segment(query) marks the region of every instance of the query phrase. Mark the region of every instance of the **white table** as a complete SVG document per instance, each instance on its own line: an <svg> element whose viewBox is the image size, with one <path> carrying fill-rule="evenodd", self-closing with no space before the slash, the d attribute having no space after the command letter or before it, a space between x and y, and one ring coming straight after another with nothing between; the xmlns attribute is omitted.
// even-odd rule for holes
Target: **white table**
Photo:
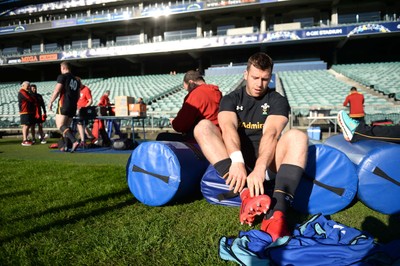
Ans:
<svg viewBox="0 0 400 266"><path fill-rule="evenodd" d="M337 116L315 116L311 117L307 117L308 121L308 127L310 127L315 123L319 121L325 121L334 125L334 133L337 133ZM331 131L330 126L329 128L329 137L331 133Z"/></svg>
<svg viewBox="0 0 400 266"><path fill-rule="evenodd" d="M96 119L103 120L107 121L108 122L124 120L130 120L132 124L131 125L132 138L134 142L135 140L135 133L134 124L135 120L141 120L142 122L142 130L144 139L146 139L145 130L145 125L144 120L148 117L144 116L137 116L139 117L131 116L97 116ZM111 123L109 123L111 126L108 130L109 139L110 137L111 139L112 130L112 126Z"/></svg>

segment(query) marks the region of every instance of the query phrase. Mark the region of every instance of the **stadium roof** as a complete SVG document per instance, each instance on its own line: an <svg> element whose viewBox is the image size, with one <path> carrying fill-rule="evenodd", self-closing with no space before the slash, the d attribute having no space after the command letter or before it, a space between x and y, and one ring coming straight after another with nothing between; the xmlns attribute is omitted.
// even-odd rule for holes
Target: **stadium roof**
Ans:
<svg viewBox="0 0 400 266"><path fill-rule="evenodd" d="M11 10L25 6L30 5L41 3L45 3L54 2L54 0L43 0L39 2L38 1L22 0L0 0L0 13L4 12L5 11Z"/></svg>

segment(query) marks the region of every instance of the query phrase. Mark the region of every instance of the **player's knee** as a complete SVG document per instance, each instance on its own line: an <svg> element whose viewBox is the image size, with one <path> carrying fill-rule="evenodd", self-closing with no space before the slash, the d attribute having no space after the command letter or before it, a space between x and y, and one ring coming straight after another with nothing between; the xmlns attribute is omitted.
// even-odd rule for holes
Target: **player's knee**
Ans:
<svg viewBox="0 0 400 266"><path fill-rule="evenodd" d="M208 135L212 132L212 128L214 125L212 122L206 119L203 119L198 123L194 129L194 135L196 138L203 137L206 135Z"/></svg>
<svg viewBox="0 0 400 266"><path fill-rule="evenodd" d="M308 138L307 133L306 135L303 131L296 129L291 129L285 133L287 139L295 141L297 143L306 143L308 142Z"/></svg>
<svg viewBox="0 0 400 266"><path fill-rule="evenodd" d="M70 130L69 127L65 126L67 125L63 125L60 127L60 131L61 131L63 135Z"/></svg>

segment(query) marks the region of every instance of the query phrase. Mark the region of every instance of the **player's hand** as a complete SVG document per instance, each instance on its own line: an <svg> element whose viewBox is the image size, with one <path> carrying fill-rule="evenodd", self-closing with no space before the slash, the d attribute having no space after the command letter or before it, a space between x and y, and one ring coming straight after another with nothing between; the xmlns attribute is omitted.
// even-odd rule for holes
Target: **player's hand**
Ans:
<svg viewBox="0 0 400 266"><path fill-rule="evenodd" d="M226 181L226 184L229 185L229 189L231 190L233 189L235 194L236 193L241 192L243 189L246 183L247 171L246 173L245 164L243 163L238 162L236 163L232 163L229 170L229 175Z"/></svg>
<svg viewBox="0 0 400 266"><path fill-rule="evenodd" d="M260 168L256 168L248 175L247 180L247 186L249 190L250 194L251 197L256 196L258 196L264 194L264 186L265 174L265 170Z"/></svg>
<svg viewBox="0 0 400 266"><path fill-rule="evenodd" d="M46 121L47 117L47 115L45 114L42 115L42 120L43 122Z"/></svg>
<svg viewBox="0 0 400 266"><path fill-rule="evenodd" d="M48 106L48 110L52 111L52 103L49 103Z"/></svg>

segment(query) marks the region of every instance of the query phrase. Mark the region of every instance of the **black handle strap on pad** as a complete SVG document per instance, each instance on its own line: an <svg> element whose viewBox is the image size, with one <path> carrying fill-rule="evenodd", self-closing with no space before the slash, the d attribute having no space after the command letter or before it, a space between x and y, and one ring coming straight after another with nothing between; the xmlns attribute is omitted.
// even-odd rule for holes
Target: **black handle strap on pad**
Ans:
<svg viewBox="0 0 400 266"><path fill-rule="evenodd" d="M344 194L345 190L345 189L332 186L330 186L312 178L307 175L304 174L303 176L310 181L311 181L316 185L320 187L324 188L338 195L338 196L342 196Z"/></svg>
<svg viewBox="0 0 400 266"><path fill-rule="evenodd" d="M221 201L231 199L236 197L239 196L239 193L234 193L232 189L231 191L224 193L219 194L217 197L218 201Z"/></svg>
<svg viewBox="0 0 400 266"><path fill-rule="evenodd" d="M133 165L132 170L134 172L138 172L150 175L155 177L159 179L168 184L169 182L169 176L160 175L155 173L149 172L135 165Z"/></svg>
<svg viewBox="0 0 400 266"><path fill-rule="evenodd" d="M398 186L400 186L400 182L392 178L388 175L381 169L379 167L375 167L375 169L373 171L374 174L383 178L397 185Z"/></svg>

